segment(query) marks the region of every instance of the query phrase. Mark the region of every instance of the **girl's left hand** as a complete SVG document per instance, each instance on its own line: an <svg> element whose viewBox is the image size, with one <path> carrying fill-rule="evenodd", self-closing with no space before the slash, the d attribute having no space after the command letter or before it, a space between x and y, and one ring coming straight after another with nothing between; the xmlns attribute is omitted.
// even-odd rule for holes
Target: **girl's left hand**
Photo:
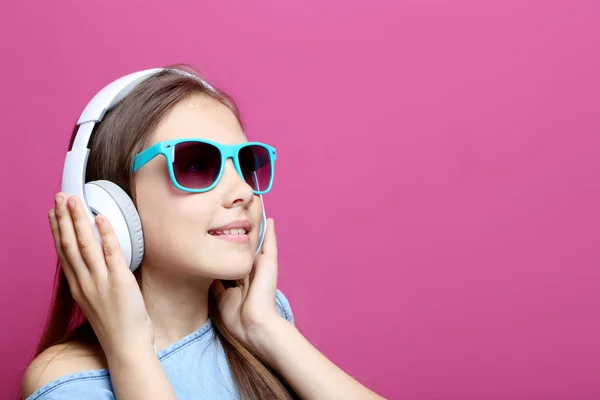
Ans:
<svg viewBox="0 0 600 400"><path fill-rule="evenodd" d="M215 292L218 308L226 327L235 337L246 345L252 347L253 342L260 340L261 332L274 321L283 318L277 313L275 301L277 282L277 246L274 228L274 220L269 218L267 222L267 227L262 252L256 259L251 273L243 279L237 281L235 287L225 289L220 280L215 280L212 288Z"/></svg>

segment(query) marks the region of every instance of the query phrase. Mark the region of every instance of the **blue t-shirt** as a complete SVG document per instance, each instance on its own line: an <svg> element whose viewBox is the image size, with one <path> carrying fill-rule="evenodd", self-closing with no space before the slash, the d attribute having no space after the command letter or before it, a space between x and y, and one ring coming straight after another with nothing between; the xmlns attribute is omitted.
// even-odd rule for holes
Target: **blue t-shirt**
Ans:
<svg viewBox="0 0 600 400"><path fill-rule="evenodd" d="M209 399L213 400L224 399L238 399L239 395L232 378L225 354L219 340L214 337L210 319L201 328L158 352L157 354L179 400L192 399ZM32 394L27 400L65 400L69 399L104 400L116 400L114 394L108 369L79 372L63 376L45 385ZM276 305L278 313L294 325L293 315L287 298L277 289L276 298Z"/></svg>

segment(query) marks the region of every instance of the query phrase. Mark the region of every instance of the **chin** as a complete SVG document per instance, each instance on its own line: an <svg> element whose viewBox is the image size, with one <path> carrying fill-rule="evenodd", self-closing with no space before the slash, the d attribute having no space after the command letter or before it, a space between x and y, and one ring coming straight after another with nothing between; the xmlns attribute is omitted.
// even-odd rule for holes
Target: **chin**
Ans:
<svg viewBox="0 0 600 400"><path fill-rule="evenodd" d="M250 273L253 265L254 259L253 255L249 252L241 252L239 253L226 253L212 259L210 263L212 267L213 274L211 274L215 279L232 280L242 279Z"/></svg>
<svg viewBox="0 0 600 400"><path fill-rule="evenodd" d="M250 273L251 269L251 265L247 267L243 265L242 266L238 265L233 265L229 266L223 266L216 271L215 275L215 279L228 280L236 280L241 279L245 277Z"/></svg>

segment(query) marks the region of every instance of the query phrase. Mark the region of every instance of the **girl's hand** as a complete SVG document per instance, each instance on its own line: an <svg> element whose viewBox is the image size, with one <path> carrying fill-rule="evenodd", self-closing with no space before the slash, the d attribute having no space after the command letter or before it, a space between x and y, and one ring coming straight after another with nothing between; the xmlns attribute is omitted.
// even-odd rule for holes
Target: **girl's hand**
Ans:
<svg viewBox="0 0 600 400"><path fill-rule="evenodd" d="M102 246L97 240L81 200L74 196L67 198L65 194L59 193L55 199L56 207L49 212L49 216L55 247L73 297L79 305L92 326L107 357L118 355L133 346L153 346L154 332L137 282L126 263L117 238L108 220L100 215L95 218L101 238Z"/></svg>
<svg viewBox="0 0 600 400"><path fill-rule="evenodd" d="M257 257L252 271L249 276L236 282L236 286L225 289L220 280L216 280L213 285L217 301L217 306L227 328L236 338L252 348L254 342L259 340L262 335L262 331L273 322L283 318L277 313L275 301L277 282L277 246L273 219L268 219L262 253Z"/></svg>

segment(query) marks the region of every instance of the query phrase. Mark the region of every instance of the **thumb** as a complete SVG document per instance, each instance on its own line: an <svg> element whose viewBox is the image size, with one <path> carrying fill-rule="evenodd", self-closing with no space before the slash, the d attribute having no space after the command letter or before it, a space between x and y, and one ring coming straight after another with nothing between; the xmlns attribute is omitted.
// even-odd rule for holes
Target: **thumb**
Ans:
<svg viewBox="0 0 600 400"><path fill-rule="evenodd" d="M254 276L249 290L275 295L277 281L278 259L277 261L278 254L274 223L274 219L270 218L267 221L267 227L264 240L262 253L257 258L254 267Z"/></svg>

